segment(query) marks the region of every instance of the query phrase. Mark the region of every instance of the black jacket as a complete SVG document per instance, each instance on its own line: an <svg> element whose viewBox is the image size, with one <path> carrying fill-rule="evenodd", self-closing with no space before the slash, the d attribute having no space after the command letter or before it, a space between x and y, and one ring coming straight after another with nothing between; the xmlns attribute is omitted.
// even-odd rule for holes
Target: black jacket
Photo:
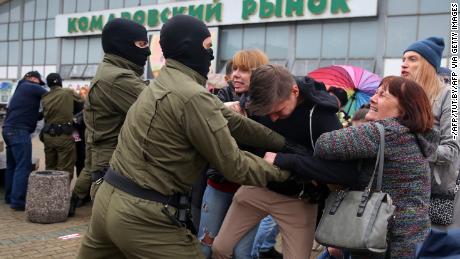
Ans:
<svg viewBox="0 0 460 259"><path fill-rule="evenodd" d="M299 88L303 102L299 104L293 112L288 118L274 122L267 117L262 117L258 121L289 139L297 143L305 146L310 152L303 154L292 154L278 153L274 163L278 167L289 170L298 178L307 182L314 180L321 182L344 184L349 184L356 180L357 172L357 161L339 161L323 160L313 156L314 143L322 133L339 129L342 127L335 113L339 110L336 98L330 95L326 91L320 90L319 83L307 77L297 78L296 82ZM288 195L294 195L303 187L291 179L283 183L270 183L268 187L277 192ZM315 106L313 113L311 122L312 126L312 139L310 136L310 111ZM339 179L337 175L341 176Z"/></svg>

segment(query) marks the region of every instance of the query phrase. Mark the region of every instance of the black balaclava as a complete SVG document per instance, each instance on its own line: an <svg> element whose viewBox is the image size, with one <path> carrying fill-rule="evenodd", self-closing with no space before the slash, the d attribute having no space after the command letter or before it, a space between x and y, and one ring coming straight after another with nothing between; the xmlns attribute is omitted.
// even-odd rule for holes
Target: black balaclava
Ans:
<svg viewBox="0 0 460 259"><path fill-rule="evenodd" d="M151 53L149 48L139 48L133 43L136 41L148 41L146 28L138 23L125 19L117 18L108 22L104 27L102 31L102 45L104 52L116 55L124 58L140 66L144 67L148 57Z"/></svg>
<svg viewBox="0 0 460 259"><path fill-rule="evenodd" d="M197 72L201 75L206 78L208 73L211 62L214 58L212 49L205 49L203 46L203 41L210 36L210 32L204 23L196 18L186 15L176 15L167 21L162 27L160 35L160 44L165 58L171 58L178 61Z"/></svg>
<svg viewBox="0 0 460 259"><path fill-rule="evenodd" d="M62 86L62 80L61 76L57 73L50 73L46 78L46 80L48 87L59 86L63 87Z"/></svg>

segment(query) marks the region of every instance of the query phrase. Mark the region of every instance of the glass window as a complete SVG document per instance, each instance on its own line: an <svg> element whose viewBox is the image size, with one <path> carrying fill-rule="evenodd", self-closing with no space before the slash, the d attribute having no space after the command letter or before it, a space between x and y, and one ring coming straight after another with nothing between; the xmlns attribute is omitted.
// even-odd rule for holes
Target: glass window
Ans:
<svg viewBox="0 0 460 259"><path fill-rule="evenodd" d="M77 8L77 12L86 12L90 10L90 0L78 0Z"/></svg>
<svg viewBox="0 0 460 259"><path fill-rule="evenodd" d="M34 55L34 65L44 65L45 63L45 51L42 50L45 50L45 40L35 40L34 43L34 50L35 48Z"/></svg>
<svg viewBox="0 0 460 259"><path fill-rule="evenodd" d="M8 43L6 42L0 42L0 65L7 65L8 49Z"/></svg>
<svg viewBox="0 0 460 259"><path fill-rule="evenodd" d="M70 73L70 77L79 78L81 78L83 75L84 71L86 67L86 65L74 65L72 68L71 72Z"/></svg>
<svg viewBox="0 0 460 259"><path fill-rule="evenodd" d="M10 11L10 21L20 21L20 17L21 7L22 0L13 0L12 2L11 0Z"/></svg>
<svg viewBox="0 0 460 259"><path fill-rule="evenodd" d="M224 60L228 60L231 59L236 52L242 49L242 42L243 30L239 28L235 28L237 29L224 29L221 31L220 38L220 42L219 51L220 59Z"/></svg>
<svg viewBox="0 0 460 259"><path fill-rule="evenodd" d="M75 48L75 64L85 64L87 63L88 45L88 38L78 38L76 39Z"/></svg>
<svg viewBox="0 0 460 259"><path fill-rule="evenodd" d="M123 0L109 0L109 9L123 8Z"/></svg>
<svg viewBox="0 0 460 259"><path fill-rule="evenodd" d="M47 17L49 18L53 18L57 15L59 14L60 6L61 1L59 0L48 0L48 13Z"/></svg>
<svg viewBox="0 0 460 259"><path fill-rule="evenodd" d="M97 69L98 65L88 65L85 70L84 75L83 73L83 77L87 78L91 78L95 76Z"/></svg>
<svg viewBox="0 0 460 259"><path fill-rule="evenodd" d="M328 23L323 25L322 45L323 45L322 53L322 57L327 58L343 58L347 57L349 37L349 27L348 23Z"/></svg>
<svg viewBox="0 0 460 259"><path fill-rule="evenodd" d="M378 21L367 21L365 22L351 22L350 47L350 51L349 56L353 58L370 57L375 57L376 53L378 33Z"/></svg>
<svg viewBox="0 0 460 259"><path fill-rule="evenodd" d="M19 23L10 23L9 26L9 40L18 40L19 38Z"/></svg>
<svg viewBox="0 0 460 259"><path fill-rule="evenodd" d="M34 33L34 38L44 38L45 36L45 29L46 21L44 20L40 20L42 21L37 21L35 22Z"/></svg>
<svg viewBox="0 0 460 259"><path fill-rule="evenodd" d="M35 11L35 0L25 0L24 11L24 20L32 20L34 19Z"/></svg>
<svg viewBox="0 0 460 259"><path fill-rule="evenodd" d="M55 35L55 21L54 19L50 19L46 21L46 36L49 37L54 37Z"/></svg>
<svg viewBox="0 0 460 259"><path fill-rule="evenodd" d="M23 39L31 39L33 38L33 34L34 28L33 29L34 24L31 20L30 22L24 22L23 25Z"/></svg>
<svg viewBox="0 0 460 259"><path fill-rule="evenodd" d="M61 59L61 63L64 64L73 64L74 54L74 48L75 48L74 44L75 40L73 39L62 39Z"/></svg>
<svg viewBox="0 0 460 259"><path fill-rule="evenodd" d="M397 0L388 0L388 14L390 15L411 14L415 14L417 13L417 9L418 1L420 0L403 0L405 1Z"/></svg>
<svg viewBox="0 0 460 259"><path fill-rule="evenodd" d="M102 10L106 9L105 8L105 1L99 0L92 0L91 3L91 11Z"/></svg>
<svg viewBox="0 0 460 259"><path fill-rule="evenodd" d="M450 24L450 15L424 15L419 17L418 35L418 39L424 39L433 36L443 37L446 45L448 45L450 34L450 27L446 25ZM443 53L445 54L448 52L446 51Z"/></svg>
<svg viewBox="0 0 460 259"><path fill-rule="evenodd" d="M46 42L46 56L45 63L48 64L57 64L58 50L58 39L47 39Z"/></svg>
<svg viewBox="0 0 460 259"><path fill-rule="evenodd" d="M8 38L8 24L0 24L0 41L6 41Z"/></svg>
<svg viewBox="0 0 460 259"><path fill-rule="evenodd" d="M0 5L0 23L4 23L8 22L9 18L9 4L10 3L6 2Z"/></svg>
<svg viewBox="0 0 460 259"><path fill-rule="evenodd" d="M129 7L138 6L139 4L139 0L125 0L125 7Z"/></svg>
<svg viewBox="0 0 460 259"><path fill-rule="evenodd" d="M289 26L285 25L281 26L274 25L276 26L271 26L267 27L266 40L266 47L265 51L267 55L268 55L270 59L283 59L287 58L288 50L289 30Z"/></svg>
<svg viewBox="0 0 460 259"><path fill-rule="evenodd" d="M297 25L296 32L297 30L296 43L296 58L319 58L321 53L321 24L303 24L301 25Z"/></svg>
<svg viewBox="0 0 460 259"><path fill-rule="evenodd" d="M64 0L63 7L63 13L74 13L76 9L76 0Z"/></svg>
<svg viewBox="0 0 460 259"><path fill-rule="evenodd" d="M141 0L141 5L152 5L156 4L156 0Z"/></svg>
<svg viewBox="0 0 460 259"><path fill-rule="evenodd" d="M258 26L256 27L245 27L243 33L244 34L243 39L243 49L252 49L256 48L262 50L263 52L265 45L265 27L263 26Z"/></svg>
<svg viewBox="0 0 460 259"><path fill-rule="evenodd" d="M45 19L47 16L47 0L36 0L36 6L35 15L35 19Z"/></svg>
<svg viewBox="0 0 460 259"><path fill-rule="evenodd" d="M89 46L88 51L89 49L88 58L88 63L100 63L104 54L102 47L101 40L101 38L99 37L93 37L89 39Z"/></svg>
<svg viewBox="0 0 460 259"><path fill-rule="evenodd" d="M23 41L22 50L22 64L25 65L32 65L33 63L33 41L31 40L29 41ZM42 50L36 50L39 51L44 51Z"/></svg>
<svg viewBox="0 0 460 259"><path fill-rule="evenodd" d="M435 0L437 1L429 0L420 0L420 13L432 13L449 12L450 14L450 3L454 1L446 0Z"/></svg>
<svg viewBox="0 0 460 259"><path fill-rule="evenodd" d="M415 30L417 21L417 17L388 17L387 26L388 24L386 43L386 57L401 57L404 50L412 43L416 40L416 35L417 31Z"/></svg>
<svg viewBox="0 0 460 259"><path fill-rule="evenodd" d="M60 70L59 72L62 78L65 79L69 79L70 77L70 73L72 69L72 65L62 65L61 67L60 65Z"/></svg>
<svg viewBox="0 0 460 259"><path fill-rule="evenodd" d="M18 41L12 41L8 42L8 64L11 65L18 65L18 56L19 52Z"/></svg>

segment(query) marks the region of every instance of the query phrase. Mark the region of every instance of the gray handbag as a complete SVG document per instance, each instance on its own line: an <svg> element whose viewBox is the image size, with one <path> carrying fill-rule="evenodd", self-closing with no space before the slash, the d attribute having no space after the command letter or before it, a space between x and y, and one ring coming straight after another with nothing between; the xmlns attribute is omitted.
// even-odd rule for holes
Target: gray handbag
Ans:
<svg viewBox="0 0 460 259"><path fill-rule="evenodd" d="M388 222L394 213L395 207L392 203L390 195L381 191L384 159L384 149L385 143L383 125L376 123L380 134L380 143L374 170L373 174L368 185L364 191L355 191L341 190L336 192L332 192L327 199L323 214L315 234L316 241L322 245L339 248L345 248L353 251L357 251L379 253L384 253L387 248L387 240ZM373 183L375 174L378 169L376 189L371 190Z"/></svg>

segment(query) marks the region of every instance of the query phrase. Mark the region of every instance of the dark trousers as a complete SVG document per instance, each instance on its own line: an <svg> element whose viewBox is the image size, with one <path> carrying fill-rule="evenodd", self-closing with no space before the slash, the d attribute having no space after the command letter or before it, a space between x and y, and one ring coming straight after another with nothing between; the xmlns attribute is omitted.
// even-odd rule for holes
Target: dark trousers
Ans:
<svg viewBox="0 0 460 259"><path fill-rule="evenodd" d="M4 128L2 133L6 146L7 167L5 174L5 199L6 203L11 203L11 208L20 208L25 206L25 201L27 190L28 178L31 171L32 163L31 165L32 153L32 146L30 134L27 130L10 128Z"/></svg>

